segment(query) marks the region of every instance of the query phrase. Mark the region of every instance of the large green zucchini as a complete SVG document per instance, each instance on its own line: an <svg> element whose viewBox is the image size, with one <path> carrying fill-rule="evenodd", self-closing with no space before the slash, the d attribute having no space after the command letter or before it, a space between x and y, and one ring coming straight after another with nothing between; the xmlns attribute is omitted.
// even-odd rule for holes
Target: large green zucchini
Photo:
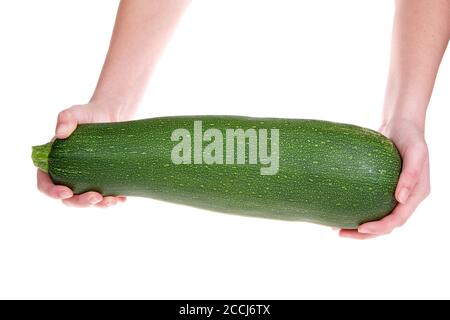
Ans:
<svg viewBox="0 0 450 320"><path fill-rule="evenodd" d="M355 229L362 223L379 219L389 214L396 204L394 193L401 168L401 158L394 144L381 134L371 130L351 125L313 120L250 118L230 116L186 116L149 119L117 123L81 124L69 138L33 148L33 159L36 166L49 173L54 183L66 185L79 194L93 189L104 195L123 195L148 197L223 212L251 216L289 220L297 220L344 228ZM279 164L274 159L270 165L260 153L264 145L259 144L255 163L255 153L251 149L250 139L235 141L245 154L244 163L238 164L236 157L226 155L233 145L227 145L226 130L239 128L250 135L254 131L260 133L267 129L268 154L279 155ZM208 141L202 141L202 133L213 128L220 131L208 131L217 134ZM192 155L203 151L204 159ZM262 143L264 136L257 135L258 143ZM180 148L188 144L192 146L191 150ZM218 133L223 133L223 142L217 137ZM223 161L220 152L220 144L223 149ZM188 132L189 136L176 133Z"/></svg>

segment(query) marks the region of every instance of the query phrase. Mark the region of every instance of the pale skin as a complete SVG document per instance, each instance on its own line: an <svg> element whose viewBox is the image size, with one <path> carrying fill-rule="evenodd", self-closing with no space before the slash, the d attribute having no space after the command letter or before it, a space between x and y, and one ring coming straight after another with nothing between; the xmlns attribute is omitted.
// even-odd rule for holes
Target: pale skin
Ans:
<svg viewBox="0 0 450 320"><path fill-rule="evenodd" d="M340 236L358 239L367 239L388 234L405 223L422 201L426 198L430 191L428 148L424 137L426 112L440 63L450 38L450 0L397 0L392 39L390 71L386 90L382 122L380 131L394 141L403 157L403 169L394 195L399 203L390 215L382 220L361 225L358 230L339 230ZM143 92L157 62L189 0L121 0L109 50L96 88L89 104L72 106L58 115L55 138L66 138L73 132L79 123L119 121L130 119L137 108ZM38 187L42 192L71 206L84 207L94 206L105 207L125 201L125 197L104 197L95 191L75 196L68 187L53 184L49 176L38 169Z"/></svg>
<svg viewBox="0 0 450 320"><path fill-rule="evenodd" d="M176 25L190 0L122 0L119 6L110 46L105 61L97 86L89 103L82 105L75 105L61 112L58 116L55 133L56 138L66 138L75 130L78 124L86 123L122 121L132 118L154 68ZM66 205L77 207L87 207L91 206L106 207L125 201L126 197L104 197L99 193L91 191L77 196L67 187L53 184L48 174L38 170L37 175L37 181L38 189L50 197L61 200Z"/></svg>
<svg viewBox="0 0 450 320"><path fill-rule="evenodd" d="M390 215L379 221L363 224L356 230L340 230L340 236L358 239L367 239L391 233L394 229L405 224L421 202L427 197L430 192L429 158L427 145L424 137L426 112L440 64L450 38L450 0L435 0L431 1L415 0L397 0L392 38L391 53L391 62L385 98L382 122L380 131L391 139L397 146L403 158L403 167L395 193L395 197L399 203Z"/></svg>

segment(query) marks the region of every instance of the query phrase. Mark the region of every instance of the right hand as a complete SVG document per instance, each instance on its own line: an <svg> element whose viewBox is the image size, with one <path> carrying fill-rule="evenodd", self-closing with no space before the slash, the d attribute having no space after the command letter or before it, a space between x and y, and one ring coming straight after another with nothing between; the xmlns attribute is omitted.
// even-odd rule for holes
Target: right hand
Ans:
<svg viewBox="0 0 450 320"><path fill-rule="evenodd" d="M122 120L118 114L111 112L112 108L93 102L83 105L75 105L59 113L55 133L55 138L62 139L68 138L76 128L78 124L85 123L113 122ZM93 206L102 207L108 207L125 201L127 197L121 196L114 197L110 196L103 197L100 193L92 191L78 195L74 195L71 189L62 185L55 185L48 174L38 169L37 174L37 186L40 191L52 198L61 200L66 205L80 208Z"/></svg>

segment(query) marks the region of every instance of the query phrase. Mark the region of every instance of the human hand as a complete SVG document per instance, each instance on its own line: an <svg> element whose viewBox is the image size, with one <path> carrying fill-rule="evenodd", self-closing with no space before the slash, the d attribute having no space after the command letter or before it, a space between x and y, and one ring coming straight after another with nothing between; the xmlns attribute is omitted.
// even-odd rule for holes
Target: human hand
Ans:
<svg viewBox="0 0 450 320"><path fill-rule="evenodd" d="M390 138L396 145L403 159L403 167L395 193L398 203L391 214L380 220L363 224L356 230L339 230L340 236L362 240L388 234L396 228L404 225L421 202L429 195L430 191L429 160L428 149L424 137L424 132L422 128L407 120L402 119L389 122L380 128L380 132Z"/></svg>
<svg viewBox="0 0 450 320"><path fill-rule="evenodd" d="M75 105L59 113L55 133L55 138L62 139L69 137L71 133L75 130L78 124L85 123L112 122L122 120L119 112L113 111L110 105L92 102L84 105ZM99 192L88 192L78 195L74 195L71 189L62 185L55 185L48 174L38 169L37 174L37 186L40 191L53 198L61 200L65 204L69 206L80 207L80 208L92 206L103 207L108 207L125 201L127 197L121 196L114 197L110 196L103 197Z"/></svg>

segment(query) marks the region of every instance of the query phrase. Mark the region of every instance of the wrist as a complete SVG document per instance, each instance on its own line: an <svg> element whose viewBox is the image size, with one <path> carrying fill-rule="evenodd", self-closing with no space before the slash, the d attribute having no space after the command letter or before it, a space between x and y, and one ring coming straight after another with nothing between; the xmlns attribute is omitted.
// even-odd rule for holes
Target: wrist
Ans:
<svg viewBox="0 0 450 320"><path fill-rule="evenodd" d="M382 126L400 126L406 125L414 127L418 130L424 132L425 128L426 108L416 107L412 104L406 105L396 105L392 107L385 106L383 114Z"/></svg>
<svg viewBox="0 0 450 320"><path fill-rule="evenodd" d="M419 139L425 139L424 125L423 125L415 119L410 117L392 117L388 119L384 119L381 126L379 131L385 135L396 140L401 141L401 137L405 136L413 136Z"/></svg>
<svg viewBox="0 0 450 320"><path fill-rule="evenodd" d="M417 120L417 119L406 117L395 116L393 117L383 119L382 123L382 127L395 127L406 126L413 127L418 130L424 132L425 128L422 122Z"/></svg>
<svg viewBox="0 0 450 320"><path fill-rule="evenodd" d="M425 127L425 122L427 107L428 107L429 97L426 97L422 94L414 94L410 92L406 93L399 90L387 90L384 103L382 124L391 124L398 125L402 123L413 126L424 132Z"/></svg>
<svg viewBox="0 0 450 320"><path fill-rule="evenodd" d="M132 110L135 110L131 103L123 99L109 97L107 98L103 97L101 98L94 95L89 102L90 107L97 110L101 112L107 116L111 122L125 121L131 119L133 115Z"/></svg>

